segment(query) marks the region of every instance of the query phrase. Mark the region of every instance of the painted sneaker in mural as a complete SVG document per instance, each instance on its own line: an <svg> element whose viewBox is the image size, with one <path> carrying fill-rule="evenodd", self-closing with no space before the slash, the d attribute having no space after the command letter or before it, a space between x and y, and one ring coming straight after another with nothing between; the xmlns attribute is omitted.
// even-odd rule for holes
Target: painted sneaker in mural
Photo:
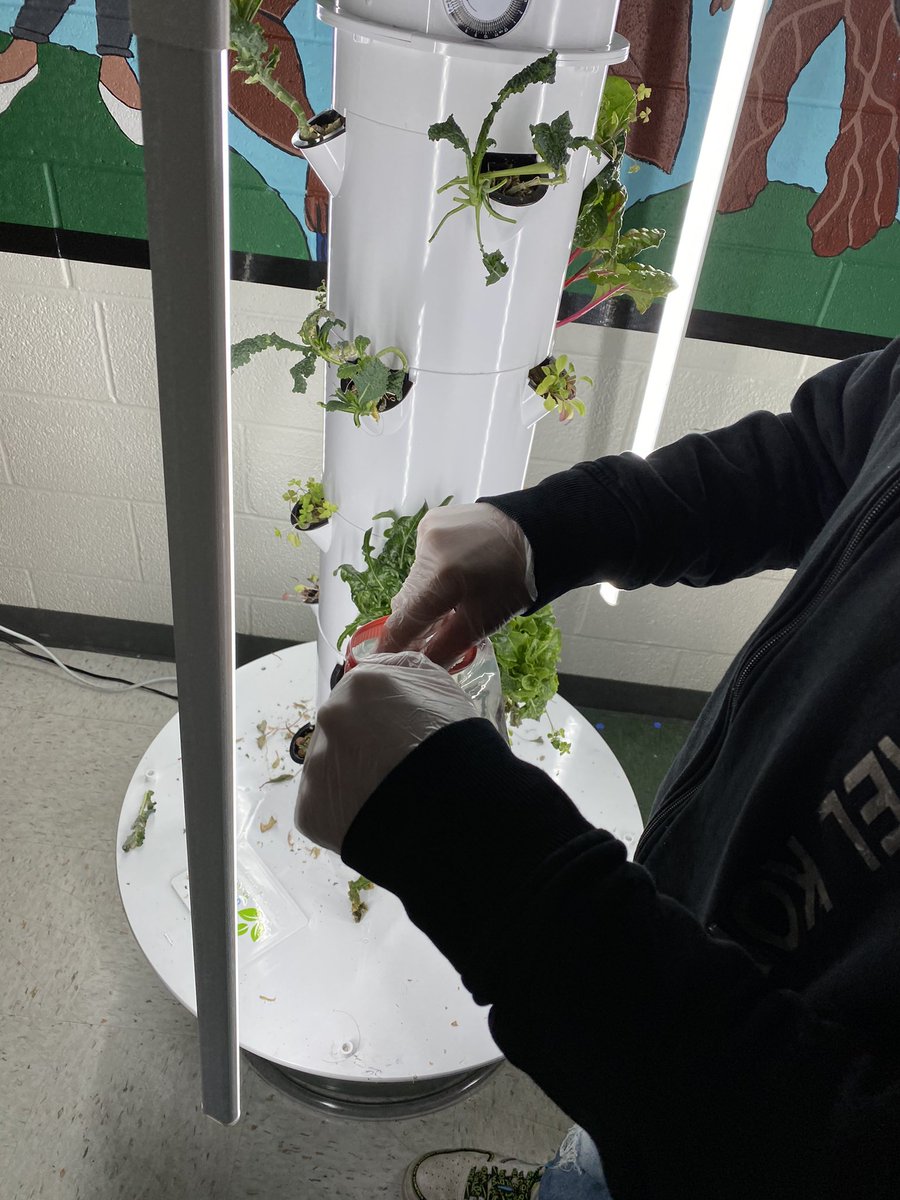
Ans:
<svg viewBox="0 0 900 1200"><path fill-rule="evenodd" d="M143 145L140 86L126 58L118 55L105 55L101 57L98 87L101 99L116 124L124 135L137 145Z"/></svg>
<svg viewBox="0 0 900 1200"><path fill-rule="evenodd" d="M38 76L37 45L33 42L15 37L0 56L0 113L4 112L10 105L21 90L34 80Z"/></svg>
<svg viewBox="0 0 900 1200"><path fill-rule="evenodd" d="M406 1172L402 1190L403 1200L534 1200L544 1167L480 1150L460 1149L430 1152L412 1163Z"/></svg>

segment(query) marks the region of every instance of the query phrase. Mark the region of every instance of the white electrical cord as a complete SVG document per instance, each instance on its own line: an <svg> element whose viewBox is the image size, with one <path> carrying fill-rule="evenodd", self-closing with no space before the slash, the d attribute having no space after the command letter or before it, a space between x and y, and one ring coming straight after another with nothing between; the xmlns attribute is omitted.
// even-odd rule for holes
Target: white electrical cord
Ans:
<svg viewBox="0 0 900 1200"><path fill-rule="evenodd" d="M177 683L177 677L159 677L138 682L130 683L123 680L121 685L117 684L106 685L80 678L49 649L39 642L28 636L0 625L0 633L4 633L16 639L30 644L41 650L77 684L106 692L122 692L160 683Z"/></svg>

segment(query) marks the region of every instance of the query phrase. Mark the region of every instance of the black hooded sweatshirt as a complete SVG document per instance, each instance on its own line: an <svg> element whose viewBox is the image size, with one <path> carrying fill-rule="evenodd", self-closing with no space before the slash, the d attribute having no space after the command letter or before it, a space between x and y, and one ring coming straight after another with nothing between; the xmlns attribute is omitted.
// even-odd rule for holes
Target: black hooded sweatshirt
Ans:
<svg viewBox="0 0 900 1200"><path fill-rule="evenodd" d="M497 1044L598 1144L614 1200L896 1200L900 1195L900 343L898 339L884 350L834 365L802 384L787 415L758 412L710 435L689 435L643 459L627 454L581 464L525 491L487 500L519 522L534 550L539 607L572 588L607 578L624 589L676 583L707 587L767 569L796 567L793 578L710 699L662 787L632 864L612 834L591 826L547 774L518 760L487 721L472 719L434 733L392 772L358 813L341 850L347 864L399 895L410 917L454 964L477 1003L491 1006L490 1027Z"/></svg>

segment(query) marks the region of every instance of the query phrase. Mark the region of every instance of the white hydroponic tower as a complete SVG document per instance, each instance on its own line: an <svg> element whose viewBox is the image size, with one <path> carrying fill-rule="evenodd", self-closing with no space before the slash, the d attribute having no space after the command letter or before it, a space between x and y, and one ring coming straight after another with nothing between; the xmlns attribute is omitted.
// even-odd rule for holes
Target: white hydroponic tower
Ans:
<svg viewBox="0 0 900 1200"><path fill-rule="evenodd" d="M329 303L354 334L403 350L410 361L411 390L397 407L359 429L344 412L326 415L324 484L340 513L310 536L323 551L318 651L302 643L235 670L228 338L227 7L225 0L131 0L141 59L148 211L180 710L149 745L124 798L117 831L119 892L135 937L162 981L198 1018L204 1112L227 1124L241 1114L239 1045L270 1084L319 1109L365 1119L416 1115L454 1102L485 1080L501 1061L483 1008L475 1004L450 964L410 922L396 896L378 889L362 926L348 915L349 867L292 835L295 774L273 776L304 706L327 695L341 631L356 616L348 588L332 573L342 562L360 563L363 533L384 509L408 514L451 495L457 503L522 486L534 424L544 408L527 383L528 370L548 356L581 191L598 165L582 151L571 161L568 181L513 213L516 224L484 219L485 246L502 249L510 272L488 287L470 212L453 216L433 243L428 238L453 201L437 187L463 172L463 154L426 136L429 125L452 114L471 140L505 81L551 47L558 52L557 80L510 97L492 129L498 154L531 153L530 125L569 111L576 134L592 134L607 67L626 58L627 46L612 33L618 0L326 0L318 14L335 29L334 106L346 120L345 129L309 151L308 158L333 195ZM551 769L584 816L632 845L642 825L633 793L613 755L586 721L558 696L550 704L573 749ZM156 807L138 853L123 849L134 818L152 796ZM526 762L543 763L540 744L517 730L512 747Z"/></svg>
<svg viewBox="0 0 900 1200"><path fill-rule="evenodd" d="M391 509L405 515L452 495L456 504L522 487L535 423L545 410L528 383L528 371L548 355L582 190L601 166L585 149L573 155L565 184L549 188L535 204L505 210L517 220L510 225L485 214L481 229L486 248L500 248L510 268L506 277L487 287L470 208L450 219L433 242L428 239L454 201L437 187L466 171L463 154L448 143L428 140L428 127L452 113L472 144L490 105L511 75L552 48L558 52L555 84L535 84L506 101L491 130L498 154L534 153L529 126L569 111L575 135L592 135L608 67L627 58L628 44L613 31L619 0L351 0L322 0L317 15L335 30L333 107L347 120L344 131L305 154L332 194L328 304L347 324L349 334L370 337L374 347L399 346L409 358L412 388L404 401L376 422L366 419L360 430L344 412L325 415L325 494L340 510L326 528L312 535L322 551L318 640L320 701L328 692L341 632L356 614L347 586L333 572L343 562L361 566L361 541L375 514ZM335 367L328 367L327 393L338 387Z"/></svg>

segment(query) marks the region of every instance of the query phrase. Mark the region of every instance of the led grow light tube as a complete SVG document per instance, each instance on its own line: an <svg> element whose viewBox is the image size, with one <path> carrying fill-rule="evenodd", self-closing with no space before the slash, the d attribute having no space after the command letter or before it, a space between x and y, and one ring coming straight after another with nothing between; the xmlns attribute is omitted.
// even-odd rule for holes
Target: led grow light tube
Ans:
<svg viewBox="0 0 900 1200"><path fill-rule="evenodd" d="M148 220L179 701L182 768L203 1110L222 1124L234 1123L240 1114L237 1025L234 792L234 590L229 345L229 253L226 47L230 30L227 0L131 0L140 56Z"/></svg>
<svg viewBox="0 0 900 1200"><path fill-rule="evenodd" d="M687 327L754 59L769 0L737 0L729 18L729 24L694 176L689 195L672 272L679 286L666 298L631 448L632 452L645 458L655 447L674 372ZM619 590L607 582L600 585L600 595L609 604L617 603Z"/></svg>

